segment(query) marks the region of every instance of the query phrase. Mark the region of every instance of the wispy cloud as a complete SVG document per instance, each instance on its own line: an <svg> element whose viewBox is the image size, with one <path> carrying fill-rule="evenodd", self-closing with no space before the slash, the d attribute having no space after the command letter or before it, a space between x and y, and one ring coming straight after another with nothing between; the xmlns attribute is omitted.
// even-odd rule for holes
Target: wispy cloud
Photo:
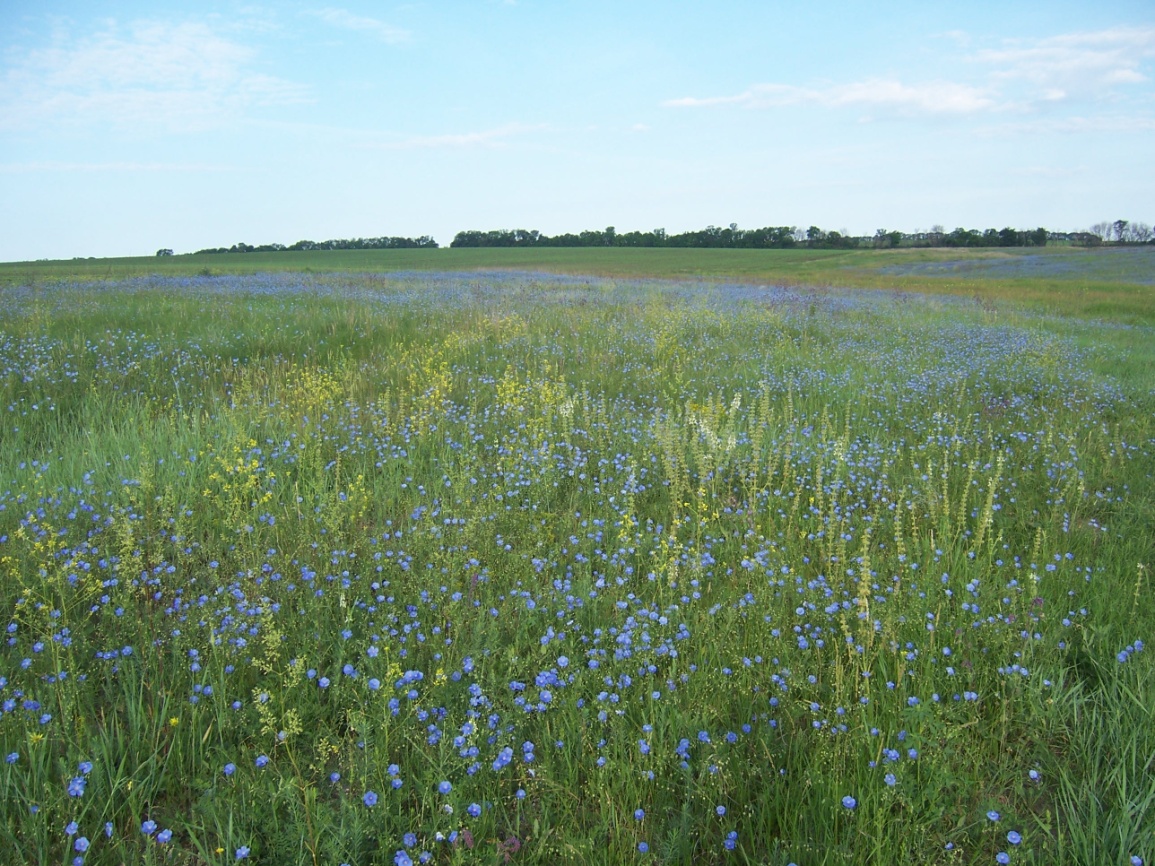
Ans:
<svg viewBox="0 0 1155 866"><path fill-rule="evenodd" d="M31 161L33 162L0 163L0 174L28 174L65 172L86 173L176 173L224 172L241 170L237 167L217 164L188 162L173 163L159 162L134 162L128 161L108 162Z"/></svg>
<svg viewBox="0 0 1155 866"><path fill-rule="evenodd" d="M49 123L120 125L141 129L185 131L211 127L254 108L306 101L309 95L304 87L258 71L254 49L224 37L206 24L196 22L170 23L141 21L122 26L114 22L95 34L79 38L59 32L49 47L18 53L0 78L0 128L27 128Z"/></svg>
<svg viewBox="0 0 1155 866"><path fill-rule="evenodd" d="M1005 40L1001 45L958 54L960 66L973 72L971 81L936 80L915 82L877 77L846 83L799 85L763 82L736 94L669 99L661 104L673 108L736 107L755 109L809 105L832 109L864 109L873 116L912 117L965 117L998 112L1041 112L1071 101L1089 102L1119 96L1126 87L1151 83L1145 68L1155 56L1155 27L1140 26L1074 33L1038 39ZM965 52L973 41L962 31L949 31L933 38L950 40ZM1071 119L1071 126L1091 126L1086 119Z"/></svg>
<svg viewBox="0 0 1155 866"><path fill-rule="evenodd" d="M413 136L377 145L383 149L399 150L418 149L466 148L488 148L493 149L506 146L510 138L524 134L545 129L544 125L512 123L486 130L435 135Z"/></svg>
<svg viewBox="0 0 1155 866"><path fill-rule="evenodd" d="M1035 98L1056 102L1071 95L1103 96L1121 85L1143 84L1151 80L1142 70L1144 63L1155 56L1155 27L1118 27L1106 30L1067 34L1038 40L1009 40L1000 48L983 49L974 54L973 60L988 66L995 81L1011 83L1023 81L1033 85Z"/></svg>
<svg viewBox="0 0 1155 866"><path fill-rule="evenodd" d="M993 108L997 103L985 89L946 81L937 81L911 85L892 79L871 79L858 82L820 87L801 87L778 84L756 85L739 94L707 98L687 97L663 102L666 107L695 107L732 105L749 108L762 108L797 105L815 105L831 108L862 108L901 116L954 115L971 114Z"/></svg>
<svg viewBox="0 0 1155 866"><path fill-rule="evenodd" d="M378 19L356 15L344 9L326 7L321 9L311 11L311 13L333 27L370 34L389 44L395 44L408 41L411 37L411 33L404 29L396 27Z"/></svg>

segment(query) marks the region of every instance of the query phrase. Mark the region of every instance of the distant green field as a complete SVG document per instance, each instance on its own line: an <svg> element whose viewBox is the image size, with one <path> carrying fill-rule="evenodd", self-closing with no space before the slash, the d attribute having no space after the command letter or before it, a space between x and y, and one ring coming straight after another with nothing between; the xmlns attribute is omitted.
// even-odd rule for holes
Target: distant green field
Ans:
<svg viewBox="0 0 1155 866"><path fill-rule="evenodd" d="M0 264L0 285L78 279L115 279L151 275L235 275L283 271L378 273L417 271L510 270L592 275L616 278L654 278L823 287L871 288L962 295L982 301L1008 301L1059 314L1155 325L1155 246L1136 248L1086 250L1066 247L1023 250L910 249L866 251L589 248L386 250L189 255Z"/></svg>

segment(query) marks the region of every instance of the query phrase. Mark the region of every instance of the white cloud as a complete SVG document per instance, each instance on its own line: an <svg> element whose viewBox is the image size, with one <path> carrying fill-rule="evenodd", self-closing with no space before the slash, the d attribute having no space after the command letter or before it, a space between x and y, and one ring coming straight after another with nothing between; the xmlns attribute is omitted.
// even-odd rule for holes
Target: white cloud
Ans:
<svg viewBox="0 0 1155 866"><path fill-rule="evenodd" d="M343 29L371 34L389 44L395 44L408 41L412 35L409 31L395 27L378 19L356 15L343 9L326 7L310 12L329 25Z"/></svg>
<svg viewBox="0 0 1155 866"><path fill-rule="evenodd" d="M858 82L820 87L800 87L778 84L761 84L735 95L702 98L688 97L663 102L666 107L698 107L724 105L758 108L811 104L831 108L864 108L901 116L934 116L971 114L996 107L996 102L985 89L942 80L911 85L890 79L870 79Z"/></svg>
<svg viewBox="0 0 1155 866"><path fill-rule="evenodd" d="M1064 97L1077 94L1102 95L1118 85L1142 84L1150 80L1141 70L1143 63L1155 56L1155 27L1119 27L1106 30L1067 34L1042 39L1008 41L1002 48L979 50L973 59L991 67L994 80L1007 82L1026 81L1044 95L1062 92Z"/></svg>
<svg viewBox="0 0 1155 866"><path fill-rule="evenodd" d="M46 123L103 124L182 131L209 128L256 107L306 101L308 94L305 88L254 69L255 50L220 36L207 25L194 22L179 23L137 22L123 27L113 22L96 34L78 39L59 33L49 47L23 52L3 73L0 101L0 128L36 127Z"/></svg>
<svg viewBox="0 0 1155 866"><path fill-rule="evenodd" d="M757 84L738 94L675 98L662 103L667 107L733 106L753 109L808 105L828 108L865 110L874 116L923 117L964 117L996 112L1040 113L1068 103L1087 103L1123 95L1123 88L1148 84L1151 79L1146 70L1155 54L1155 27L1139 26L1075 33L1030 40L1007 40L999 48L986 48L959 55L959 63L979 72L976 81L906 81L895 78L869 78L848 83L799 86L780 83ZM933 37L954 42L961 49L969 44L969 37L960 31L952 31ZM1091 129L1098 122L1093 118L1070 118L1070 127ZM1132 119L1139 129L1148 123L1144 118Z"/></svg>
<svg viewBox="0 0 1155 866"><path fill-rule="evenodd" d="M55 173L62 172L89 173L124 172L136 174L141 172L158 173L179 173L224 172L240 170L232 166L204 163L125 162L84 162L41 161L37 162L0 163L0 173L11 174Z"/></svg>
<svg viewBox="0 0 1155 866"><path fill-rule="evenodd" d="M545 125L536 125L513 123L487 130L472 132L422 136L414 136L379 145L383 149L429 149L452 148L497 148L505 146L510 137L544 129Z"/></svg>

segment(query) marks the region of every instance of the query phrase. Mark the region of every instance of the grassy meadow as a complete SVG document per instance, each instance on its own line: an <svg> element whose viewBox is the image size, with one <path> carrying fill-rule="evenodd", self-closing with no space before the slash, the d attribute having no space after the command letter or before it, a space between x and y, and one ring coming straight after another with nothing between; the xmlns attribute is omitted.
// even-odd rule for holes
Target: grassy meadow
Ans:
<svg viewBox="0 0 1155 866"><path fill-rule="evenodd" d="M489 270L541 272L631 280L651 278L766 285L899 290L960 296L983 303L1012 304L1037 311L1155 326L1155 246L1141 247L1085 249L1072 247L967 249L813 250L749 250L646 248L417 249L188 255L0 264L0 285L48 284L80 278L103 280L153 276L201 276L297 272L361 274Z"/></svg>
<svg viewBox="0 0 1155 866"><path fill-rule="evenodd" d="M1155 859L1155 608L1155 306L1139 260L1020 260L953 252L809 254L760 260L733 252L608 250L581 261L581 250L325 253L292 271L253 255L0 266L0 741L0 848L9 862L98 864L729 863L770 864L1141 864Z"/></svg>

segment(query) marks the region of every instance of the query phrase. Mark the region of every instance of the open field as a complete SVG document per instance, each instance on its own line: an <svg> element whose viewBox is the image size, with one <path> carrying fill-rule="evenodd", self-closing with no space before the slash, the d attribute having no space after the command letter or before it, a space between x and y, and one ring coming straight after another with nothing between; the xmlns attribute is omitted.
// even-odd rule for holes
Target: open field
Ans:
<svg viewBox="0 0 1155 866"><path fill-rule="evenodd" d="M948 251L838 254L649 250L452 250L194 257L0 266L0 615L7 630L0 668L0 849L15 862L103 864L721 863L1137 864L1155 856L1155 615L1150 568L1155 562L1155 315L1141 260L1047 250L1042 261ZM283 261L328 272L275 271ZM924 291L841 291L839 285Z"/></svg>
<svg viewBox="0 0 1155 866"><path fill-rule="evenodd" d="M117 279L152 275L181 276L265 273L279 271L378 273L414 271L474 271L487 269L560 273L634 279L649 278L720 281L791 286L876 288L950 294L991 302L1024 305L1034 310L1155 325L1155 246L1132 248L1083 249L1059 247L1026 250L904 249L873 251L668 249L605 248L384 250L175 256L26 263L0 263L0 285L78 279Z"/></svg>

